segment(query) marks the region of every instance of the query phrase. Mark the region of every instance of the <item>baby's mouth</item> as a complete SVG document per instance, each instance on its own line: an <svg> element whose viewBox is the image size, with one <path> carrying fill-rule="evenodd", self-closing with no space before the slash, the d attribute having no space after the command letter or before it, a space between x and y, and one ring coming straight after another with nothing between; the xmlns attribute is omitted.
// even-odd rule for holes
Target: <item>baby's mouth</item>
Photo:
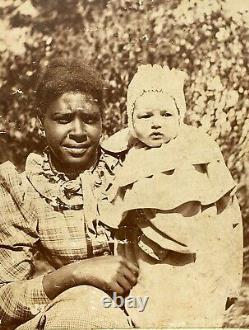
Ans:
<svg viewBox="0 0 249 330"><path fill-rule="evenodd" d="M164 135L160 132L154 132L150 134L150 137L154 139L159 139L163 137Z"/></svg>

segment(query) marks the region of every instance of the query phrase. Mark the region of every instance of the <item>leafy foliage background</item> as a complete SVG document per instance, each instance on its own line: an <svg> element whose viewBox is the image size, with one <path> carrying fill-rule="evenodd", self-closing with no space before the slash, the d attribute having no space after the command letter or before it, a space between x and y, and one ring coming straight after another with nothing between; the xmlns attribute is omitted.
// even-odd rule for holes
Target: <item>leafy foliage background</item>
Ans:
<svg viewBox="0 0 249 330"><path fill-rule="evenodd" d="M37 66L41 64L45 65L51 57L60 57L77 56L90 63L98 69L111 87L107 90L104 126L104 134L109 135L126 125L126 91L128 84L135 72L138 64L147 63L166 64L186 71L189 76L185 89L187 104L186 122L195 126L201 126L219 143L226 162L234 178L238 184L238 196L243 215L245 227L245 247L249 242L249 198L248 194L249 170L247 157L249 122L248 114L249 110L249 69L248 65L249 53L249 30L242 16L233 17L223 10L224 0L169 0L62 0L6 0L0 3L0 27L1 31L0 42L0 130L0 162L11 159L21 170L28 152L41 150L43 143L38 133L38 126L34 109L34 90ZM245 253L245 274L247 274L249 261Z"/></svg>

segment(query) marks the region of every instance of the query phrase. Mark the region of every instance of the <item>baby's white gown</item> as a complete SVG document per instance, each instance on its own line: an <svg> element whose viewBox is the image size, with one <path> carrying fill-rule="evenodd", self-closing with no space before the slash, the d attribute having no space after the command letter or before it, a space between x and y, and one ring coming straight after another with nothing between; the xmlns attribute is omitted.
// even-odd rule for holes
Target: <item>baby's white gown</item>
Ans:
<svg viewBox="0 0 249 330"><path fill-rule="evenodd" d="M132 297L149 297L145 310L139 313L139 308L127 308L130 316L137 327L221 327L227 298L238 296L242 274L243 255L242 222L239 208L235 195L235 185L216 144L210 137L198 129L184 125L178 137L160 148L144 149L133 149L128 152L123 166L116 174L116 179L109 193L111 203L105 201L100 208L103 218L110 227L117 227L123 218L119 232L126 233L126 245L121 241L118 233L117 253L127 257L139 265L140 273L137 285L129 292ZM103 146L118 152L118 135ZM141 231L138 238L134 229L136 225ZM124 223L129 230L122 228Z"/></svg>

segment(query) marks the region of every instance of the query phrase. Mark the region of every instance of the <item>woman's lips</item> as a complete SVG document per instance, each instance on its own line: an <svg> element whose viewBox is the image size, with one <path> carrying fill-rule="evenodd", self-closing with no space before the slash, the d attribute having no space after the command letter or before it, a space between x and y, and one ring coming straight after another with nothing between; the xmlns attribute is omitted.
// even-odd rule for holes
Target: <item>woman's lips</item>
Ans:
<svg viewBox="0 0 249 330"><path fill-rule="evenodd" d="M81 155L85 153L85 151L90 147L87 145L66 145L62 147L64 148L63 149L70 153L70 154L74 155L78 156L76 155Z"/></svg>

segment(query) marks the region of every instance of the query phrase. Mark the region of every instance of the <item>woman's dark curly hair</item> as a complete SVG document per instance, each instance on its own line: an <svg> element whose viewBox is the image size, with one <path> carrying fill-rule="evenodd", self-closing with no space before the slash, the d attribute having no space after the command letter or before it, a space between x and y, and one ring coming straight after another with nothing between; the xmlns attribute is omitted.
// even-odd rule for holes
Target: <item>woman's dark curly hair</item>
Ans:
<svg viewBox="0 0 249 330"><path fill-rule="evenodd" d="M43 117L46 112L48 106L61 95L68 92L81 92L90 95L94 98L101 109L103 108L103 98L104 82L98 72L90 66L83 63L78 59L72 59L66 60L52 60L47 66L47 67L40 72L36 88L36 106L39 117Z"/></svg>

